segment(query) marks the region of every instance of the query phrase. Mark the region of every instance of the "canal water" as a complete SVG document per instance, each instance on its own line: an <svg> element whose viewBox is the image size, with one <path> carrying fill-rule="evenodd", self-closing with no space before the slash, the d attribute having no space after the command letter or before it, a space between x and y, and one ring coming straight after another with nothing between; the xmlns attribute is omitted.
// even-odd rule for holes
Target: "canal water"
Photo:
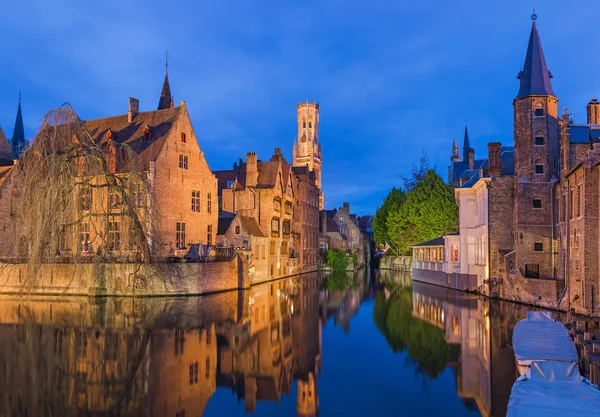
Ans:
<svg viewBox="0 0 600 417"><path fill-rule="evenodd" d="M112 415L117 416L242 416L251 413L260 416L504 416L516 370L511 344L513 326L526 315L529 307L484 298L411 281L410 275L390 271L360 272L348 275L323 277L313 274L261 284L247 291L222 293L203 297L143 299L31 298L0 296L0 416ZM589 366L585 342L593 322L574 322L574 332L581 337L582 369L592 380L597 378L597 365Z"/></svg>

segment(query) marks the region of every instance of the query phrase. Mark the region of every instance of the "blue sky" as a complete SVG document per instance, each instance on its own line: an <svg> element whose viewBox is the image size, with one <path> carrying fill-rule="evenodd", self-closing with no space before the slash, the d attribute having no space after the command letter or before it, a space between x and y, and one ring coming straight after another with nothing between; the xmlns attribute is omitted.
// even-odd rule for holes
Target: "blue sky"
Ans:
<svg viewBox="0 0 600 417"><path fill-rule="evenodd" d="M537 7L538 27L560 107L572 108L576 121L584 122L587 101L600 95L600 65L598 20L600 4L597 0L571 2L514 0L498 2L470 1L370 1L337 0L247 1L100 1L35 1L3 3L0 14L0 38L3 42L0 70L0 124L10 138L13 129L19 88L22 92L26 135L33 137L45 112L68 101L83 120L126 113L129 96L139 98L141 110L156 109L164 74L164 53L168 48L171 61L168 72L175 101L186 100L199 141L212 169L225 169L248 151L256 151L261 159L269 159L275 147L282 147L289 161L296 128L296 105L299 100L317 100L320 104L320 133L324 162L323 180L327 208L338 207L346 200L359 215L372 212L393 185L400 185L400 174L408 174L424 148L441 174L445 174L454 137L461 140L466 121L477 157L487 153L486 145L489 140L512 144L512 101L518 90L517 74L523 64L530 28L532 7Z"/></svg>

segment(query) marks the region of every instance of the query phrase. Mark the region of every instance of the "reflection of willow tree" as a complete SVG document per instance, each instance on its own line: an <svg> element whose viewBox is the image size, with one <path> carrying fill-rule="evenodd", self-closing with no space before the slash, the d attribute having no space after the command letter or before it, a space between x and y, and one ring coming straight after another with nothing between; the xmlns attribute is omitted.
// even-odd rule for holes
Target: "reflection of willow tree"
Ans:
<svg viewBox="0 0 600 417"><path fill-rule="evenodd" d="M30 149L26 151L15 168L16 215L9 237L14 242L19 258L29 264L29 278L34 280L36 268L43 263L66 262L82 262L103 263L117 260L116 253L124 253L138 261L150 262L152 258L149 233L155 229L148 224L150 199L147 171L140 165L136 154L129 144L118 142L110 130L102 138L94 137L68 104L60 108L47 113ZM117 235L114 229L116 216L121 225Z"/></svg>
<svg viewBox="0 0 600 417"><path fill-rule="evenodd" d="M419 368L432 378L436 378L446 367L447 363L458 359L460 352L460 346L449 344L445 341L443 330L412 316L412 289L408 287L403 287L387 301L383 292L376 295L373 313L373 318L376 325L386 338L389 344L396 353L406 351Z"/></svg>
<svg viewBox="0 0 600 417"><path fill-rule="evenodd" d="M99 412L107 416L121 416L138 415L140 408L140 394L143 390L145 357L151 331L132 328L126 331L92 328L76 322L63 325L48 325L31 309L19 306L17 313L19 317L18 324L0 324L0 415L58 416L84 414Z"/></svg>

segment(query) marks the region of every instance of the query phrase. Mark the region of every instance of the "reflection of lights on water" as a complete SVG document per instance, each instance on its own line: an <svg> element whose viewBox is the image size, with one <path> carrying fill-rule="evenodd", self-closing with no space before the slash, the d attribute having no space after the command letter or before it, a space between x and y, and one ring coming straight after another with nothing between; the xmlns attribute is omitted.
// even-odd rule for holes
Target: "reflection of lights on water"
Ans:
<svg viewBox="0 0 600 417"><path fill-rule="evenodd" d="M443 310L441 313L441 320L444 321L445 315Z"/></svg>
<svg viewBox="0 0 600 417"><path fill-rule="evenodd" d="M291 303L290 308L291 314L294 314L294 305L295 304Z"/></svg>

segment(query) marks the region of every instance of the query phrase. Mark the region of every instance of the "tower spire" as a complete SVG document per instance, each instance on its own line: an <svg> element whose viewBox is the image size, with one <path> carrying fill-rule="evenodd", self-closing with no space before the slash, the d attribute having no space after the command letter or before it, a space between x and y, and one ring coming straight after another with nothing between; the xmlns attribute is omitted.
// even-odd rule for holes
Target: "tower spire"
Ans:
<svg viewBox="0 0 600 417"><path fill-rule="evenodd" d="M523 68L519 73L517 78L520 80L520 88L516 98L517 99L532 95L549 95L555 97L550 80L553 77L547 67L536 23L537 17L535 10L531 17L533 21L525 60Z"/></svg>
<svg viewBox="0 0 600 417"><path fill-rule="evenodd" d="M17 158L20 155L25 145L25 140L23 120L22 116L21 103L21 93L19 90L19 100L13 135L11 139L11 146L14 154Z"/></svg>
<svg viewBox="0 0 600 417"><path fill-rule="evenodd" d="M464 137L463 148L463 161L467 161L468 163L469 157L469 151L471 150L467 126L465 125Z"/></svg>
<svg viewBox="0 0 600 417"><path fill-rule="evenodd" d="M173 107L173 99L171 93L169 81L168 76L168 63L169 65L168 51L166 51L165 56L165 76L161 93L158 106L158 110L168 109Z"/></svg>

